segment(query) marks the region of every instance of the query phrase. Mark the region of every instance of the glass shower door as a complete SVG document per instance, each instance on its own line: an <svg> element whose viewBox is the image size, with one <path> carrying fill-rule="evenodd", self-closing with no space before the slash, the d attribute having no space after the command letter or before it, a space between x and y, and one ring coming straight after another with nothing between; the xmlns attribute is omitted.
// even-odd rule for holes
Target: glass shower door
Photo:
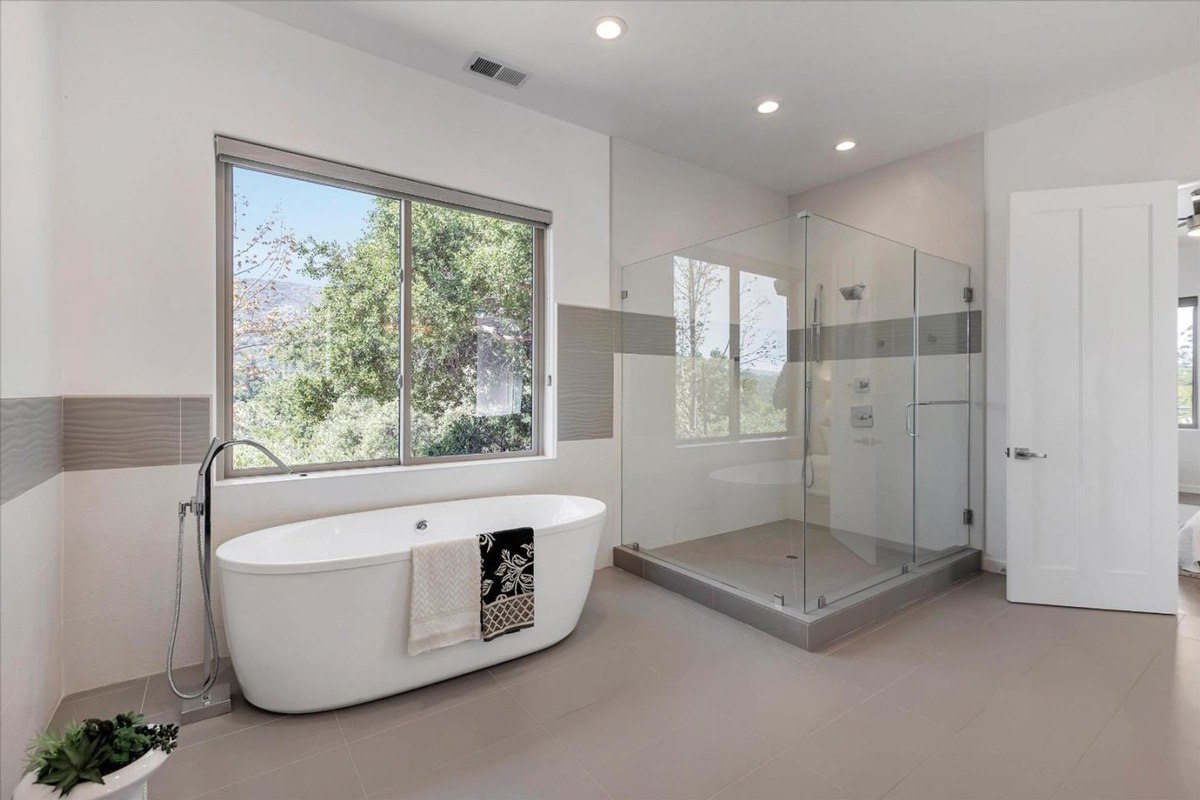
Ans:
<svg viewBox="0 0 1200 800"><path fill-rule="evenodd" d="M811 216L807 228L806 320L805 509L805 611L813 612L898 575L912 562L914 550L913 516L914 444L906 430L906 414L914 397L913 327L915 250L910 247L821 217Z"/></svg>
<svg viewBox="0 0 1200 800"><path fill-rule="evenodd" d="M968 266L917 251L916 256L915 376L916 394L908 415L908 432L914 444L914 490L913 507L915 539L914 560L921 564L969 545L970 504L971 354L979 351L980 323L977 312L972 312L965 289L971 285Z"/></svg>

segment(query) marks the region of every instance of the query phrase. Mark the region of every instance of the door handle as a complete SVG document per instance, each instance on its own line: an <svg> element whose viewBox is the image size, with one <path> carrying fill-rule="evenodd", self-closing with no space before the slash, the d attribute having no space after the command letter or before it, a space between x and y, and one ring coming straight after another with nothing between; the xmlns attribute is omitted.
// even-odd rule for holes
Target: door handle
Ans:
<svg viewBox="0 0 1200 800"><path fill-rule="evenodd" d="M1047 458L1047 455L1043 453L1038 453L1023 447L1013 448L1012 456L1016 459L1020 460L1039 459L1043 459Z"/></svg>

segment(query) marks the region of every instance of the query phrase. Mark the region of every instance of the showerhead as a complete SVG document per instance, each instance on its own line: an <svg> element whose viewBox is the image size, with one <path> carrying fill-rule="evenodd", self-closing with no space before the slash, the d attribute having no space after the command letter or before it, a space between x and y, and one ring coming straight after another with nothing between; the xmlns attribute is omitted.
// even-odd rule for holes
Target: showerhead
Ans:
<svg viewBox="0 0 1200 800"><path fill-rule="evenodd" d="M861 300L863 296L863 292L867 285L859 283L852 286L842 287L839 290L844 299L849 300Z"/></svg>

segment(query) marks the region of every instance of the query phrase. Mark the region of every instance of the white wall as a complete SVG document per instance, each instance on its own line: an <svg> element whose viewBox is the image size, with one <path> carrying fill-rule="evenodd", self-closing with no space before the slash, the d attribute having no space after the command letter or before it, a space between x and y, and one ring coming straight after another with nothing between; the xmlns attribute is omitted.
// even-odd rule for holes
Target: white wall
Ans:
<svg viewBox="0 0 1200 800"><path fill-rule="evenodd" d="M1008 297L1008 264L1009 202L1011 192L1158 180L1184 181L1200 174L1200 66L1192 66L987 133L985 143L987 231L987 312L985 316L987 363L987 507L988 557L1002 565L1006 557L1005 471L1007 372L1006 345L1006 317L1009 304L1020 299Z"/></svg>
<svg viewBox="0 0 1200 800"><path fill-rule="evenodd" d="M616 268L782 218L789 214L787 197L750 183L651 150L616 137L612 142L612 264Z"/></svg>
<svg viewBox="0 0 1200 800"><path fill-rule="evenodd" d="M52 396L60 393L52 273L54 254L51 222L57 82L52 52L54 34L49 5L7 1L0 5L0 208L0 393L6 398ZM21 775L26 742L47 723L61 695L60 646L61 642L62 476L56 476L0 505L0 797L8 797Z"/></svg>
<svg viewBox="0 0 1200 800"><path fill-rule="evenodd" d="M838 182L793 195L789 201L792 212L810 211L903 243L922 251L968 265L978 272L982 270L984 253L983 166L983 135L976 135L859 174ZM982 279L975 284L982 289Z"/></svg>
<svg viewBox="0 0 1200 800"><path fill-rule="evenodd" d="M984 164L983 135L973 136L790 197L791 212L808 211L904 244L940 259L922 259L922 313L947 313L967 308L953 302L954 284L963 278L963 270L940 260L947 259L969 267L969 283L977 289L972 309L984 309ZM966 449L937 456L928 452L935 447L934 418L938 418L940 445L954 445L960 438L941 434L957 422L958 408L925 409L925 447L918 465L918 495L926 500L920 513L942 517L956 504L951 495L962 495L959 487L943 478L964 464ZM983 545L984 469L983 364L987 353L970 355L972 400L969 504L976 512L976 522L971 531L971 544ZM960 399L961 356L932 356L921 360L922 397L928 399ZM833 313L845 310L835 287L860 280L903 300L907 295L903 279L912 269L898 264L875 269L850 281L850 274L827 278L824 302ZM868 362L830 365L827 369L838 373L837 387L845 385L855 369L867 376L873 367L884 381L895 359L873 359ZM921 522L918 545L938 549L937 545L957 541L961 531L942 529L929 519ZM843 453L833 457L832 470L853 466L851 441L859 431L847 428L832 448ZM898 485L877 512L886 520L889 509L901 514L911 507L911 496ZM911 301L868 316L863 319L897 317L911 313ZM847 474L843 489L833 488L833 500L848 504L855 495ZM876 414L876 426L888 425L886 407ZM911 484L911 467L905 465L897 471ZM911 394L911 380L896 389ZM880 470L892 461L886 458L877 465ZM889 288L889 279L900 283Z"/></svg>
<svg viewBox="0 0 1200 800"><path fill-rule="evenodd" d="M62 114L62 191L58 203L62 321L65 394L213 394L216 363L214 133L224 134L550 209L554 214L548 257L554 301L602 306L610 304L608 140L602 136L220 3L67 3L61 32ZM160 670L166 646L174 552L175 503L190 494L189 467L70 472L66 485L67 566L65 678L68 692ZM405 470L390 470L223 484L216 489L213 528L217 542L264 525L319 515L445 498L536 491L567 491L595 496L611 505L598 563L606 563L619 525L617 444L611 440L560 443L556 459ZM180 664L199 660L199 608L194 586L188 590ZM114 603L88 603L110 586L139 586Z"/></svg>
<svg viewBox="0 0 1200 800"><path fill-rule="evenodd" d="M1179 429L1179 477L1180 491L1200 493L1200 429ZM1181 237L1179 265L1179 297L1200 295L1200 239Z"/></svg>

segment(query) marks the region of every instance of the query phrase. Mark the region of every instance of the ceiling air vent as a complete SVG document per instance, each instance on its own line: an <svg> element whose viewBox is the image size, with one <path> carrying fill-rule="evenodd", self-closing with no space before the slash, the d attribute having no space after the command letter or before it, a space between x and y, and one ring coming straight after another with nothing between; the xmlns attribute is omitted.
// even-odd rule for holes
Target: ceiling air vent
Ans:
<svg viewBox="0 0 1200 800"><path fill-rule="evenodd" d="M466 66L467 70L516 88L521 86L528 77L527 73L503 63L496 59L476 52Z"/></svg>

